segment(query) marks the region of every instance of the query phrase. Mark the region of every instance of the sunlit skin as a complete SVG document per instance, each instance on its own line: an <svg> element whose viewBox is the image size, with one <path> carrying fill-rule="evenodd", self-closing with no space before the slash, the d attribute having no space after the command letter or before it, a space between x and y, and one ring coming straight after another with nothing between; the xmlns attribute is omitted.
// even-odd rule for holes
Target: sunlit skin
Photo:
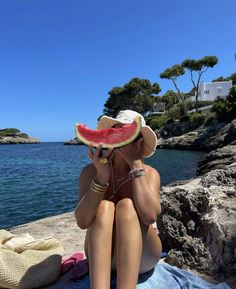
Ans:
<svg viewBox="0 0 236 289"><path fill-rule="evenodd" d="M160 184L160 175L155 169L143 163L142 147L143 139L142 137L130 144L118 149L110 149L106 151L104 157L108 158L108 163L104 165L100 161L100 155L102 148L102 143L93 153L91 144L88 150L88 155L93 162L85 167L81 173L79 185L79 201L75 211L76 220L79 227L87 230L84 247L86 255L89 261L90 279L92 289L106 289L110 288L110 275L111 271L116 271L117 277L117 289L135 289L137 284L138 274L151 270L155 265L159 261L162 249L161 242L153 225L159 215L161 210L159 198ZM146 172L145 175L132 179L122 185L112 200L108 199L113 193L113 182L111 170L113 170L114 182L115 188L119 185L121 181L126 180L130 170L144 168ZM95 192L90 189L90 185L93 178L101 185L109 184L107 191L104 195Z"/></svg>

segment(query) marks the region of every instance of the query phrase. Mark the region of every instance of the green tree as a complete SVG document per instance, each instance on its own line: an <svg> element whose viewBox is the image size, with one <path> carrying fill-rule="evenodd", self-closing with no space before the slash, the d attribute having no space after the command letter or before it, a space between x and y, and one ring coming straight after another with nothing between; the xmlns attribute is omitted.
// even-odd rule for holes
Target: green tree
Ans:
<svg viewBox="0 0 236 289"><path fill-rule="evenodd" d="M228 80L232 80L234 86L235 84L236 86L236 73L231 74L228 78Z"/></svg>
<svg viewBox="0 0 236 289"><path fill-rule="evenodd" d="M225 78L221 76L222 77L215 78L217 79L212 80L212 82L217 82L228 81L229 79L230 78Z"/></svg>
<svg viewBox="0 0 236 289"><path fill-rule="evenodd" d="M167 69L163 72L160 74L160 78L163 79L168 79L172 81L177 91L176 95L177 95L178 100L182 107L183 111L185 115L188 115L188 113L183 95L182 95L180 90L177 85L177 78L181 76L185 73L185 71L183 67L177 64Z"/></svg>
<svg viewBox="0 0 236 289"><path fill-rule="evenodd" d="M217 118L221 121L230 121L236 117L236 85L232 87L229 94L226 99L225 99L218 97L215 101L212 108L212 112L214 112L217 116Z"/></svg>
<svg viewBox="0 0 236 289"><path fill-rule="evenodd" d="M126 84L122 87L115 87L109 92L109 96L104 106L104 114L109 115L107 116L115 117L120 110L131 109L145 115L148 112L152 110L153 104L157 98L158 94L161 90L158 83L151 83L148 79L133 78Z"/></svg>
<svg viewBox="0 0 236 289"><path fill-rule="evenodd" d="M178 98L176 93L172 90L168 90L163 96L162 94L162 100L165 104L166 109L169 111L169 110L174 104L178 103Z"/></svg>
<svg viewBox="0 0 236 289"><path fill-rule="evenodd" d="M15 128L7 128L3 129L0 129L0 135L3 136L18 136L20 134L20 130Z"/></svg>
<svg viewBox="0 0 236 289"><path fill-rule="evenodd" d="M203 73L205 73L209 68L213 68L218 62L218 58L215 56L206 56L201 59L197 60L191 59L187 59L182 62L181 66L186 69L189 70L191 76L191 80L195 90L195 98L196 112L198 112L198 102L199 92L198 90L201 78ZM197 77L195 80L193 73L196 72L197 76Z"/></svg>

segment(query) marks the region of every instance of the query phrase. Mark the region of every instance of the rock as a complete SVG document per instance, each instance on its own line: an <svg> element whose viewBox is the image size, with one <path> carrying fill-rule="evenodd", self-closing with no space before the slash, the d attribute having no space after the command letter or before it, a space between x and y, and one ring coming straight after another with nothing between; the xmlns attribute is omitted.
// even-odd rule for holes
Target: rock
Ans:
<svg viewBox="0 0 236 289"><path fill-rule="evenodd" d="M223 123L217 123L207 128L201 127L191 132L189 132L180 136L171 137L167 138L162 138L158 139L158 144L156 145L160 148L170 149L193 150L210 151L213 149L219 148L229 144L236 144L236 118L231 123L227 124Z"/></svg>
<svg viewBox="0 0 236 289"><path fill-rule="evenodd" d="M71 256L74 252L80 251L84 252L84 242L86 230L82 230L77 226L75 218L74 212L69 212L59 215L45 218L26 224L13 227L9 229L11 233L18 235L24 233L28 233L36 239L51 236L59 240L63 246L64 250L64 258Z"/></svg>
<svg viewBox="0 0 236 289"><path fill-rule="evenodd" d="M73 139L65 142L64 141L64 145L85 145L83 143L76 138Z"/></svg>
<svg viewBox="0 0 236 289"><path fill-rule="evenodd" d="M236 145L229 145L222 148L216 149L218 150L213 151L206 155L203 155L200 159L198 165L197 175L201 175L206 173L210 171L210 170L227 168L228 166L235 167L236 165Z"/></svg>
<svg viewBox="0 0 236 289"><path fill-rule="evenodd" d="M158 226L164 247L168 252L166 260L170 264L182 267L186 269L193 269L203 273L210 274L219 280L226 278L231 278L235 275L236 255L235 249L236 235L236 167L230 167L230 168L214 170L207 173L203 176L192 180L184 184L174 184L162 187L161 192L161 199L162 213L158 220Z"/></svg>
<svg viewBox="0 0 236 289"><path fill-rule="evenodd" d="M16 136L17 137L13 137L7 136L9 137L4 137L0 138L0 144L36 144L40 143L40 140L37 138L24 138Z"/></svg>
<svg viewBox="0 0 236 289"><path fill-rule="evenodd" d="M165 139L162 138L158 139L157 146L158 148L171 149L190 150L199 150L199 144L197 141L199 137L199 133L198 131L194 131L183 135L182 136L178 136L172 137Z"/></svg>
<svg viewBox="0 0 236 289"><path fill-rule="evenodd" d="M230 123L226 125L222 128L213 136L212 136L205 141L202 145L205 149L205 150L210 151L214 149L222 147L229 144L236 144L236 119L235 119Z"/></svg>
<svg viewBox="0 0 236 289"><path fill-rule="evenodd" d="M176 121L169 123L165 123L164 127L163 128L160 133L161 137L167 138L172 137L179 136L187 133L194 130L196 128L193 124L188 121L189 122L181 122Z"/></svg>

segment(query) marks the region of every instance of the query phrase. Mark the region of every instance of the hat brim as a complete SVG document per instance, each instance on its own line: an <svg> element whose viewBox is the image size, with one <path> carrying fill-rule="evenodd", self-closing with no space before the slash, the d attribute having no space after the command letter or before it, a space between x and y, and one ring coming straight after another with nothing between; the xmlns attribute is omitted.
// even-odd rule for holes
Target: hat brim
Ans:
<svg viewBox="0 0 236 289"><path fill-rule="evenodd" d="M143 137L143 156L147 158L153 155L156 149L157 145L157 137L154 131L148 126L144 125L141 129L141 133ZM123 122L108 116L102 116L98 122L97 127L98 130L112 127L116 124L125 124L125 122Z"/></svg>

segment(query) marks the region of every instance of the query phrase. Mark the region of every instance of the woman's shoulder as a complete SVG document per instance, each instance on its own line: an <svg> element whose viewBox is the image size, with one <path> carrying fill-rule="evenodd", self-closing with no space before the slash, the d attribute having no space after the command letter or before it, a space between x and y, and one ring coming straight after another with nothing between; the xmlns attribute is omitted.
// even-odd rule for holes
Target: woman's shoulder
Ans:
<svg viewBox="0 0 236 289"><path fill-rule="evenodd" d="M145 164L144 163L144 168L148 174L154 175L160 178L160 174L158 170L149 165Z"/></svg>

